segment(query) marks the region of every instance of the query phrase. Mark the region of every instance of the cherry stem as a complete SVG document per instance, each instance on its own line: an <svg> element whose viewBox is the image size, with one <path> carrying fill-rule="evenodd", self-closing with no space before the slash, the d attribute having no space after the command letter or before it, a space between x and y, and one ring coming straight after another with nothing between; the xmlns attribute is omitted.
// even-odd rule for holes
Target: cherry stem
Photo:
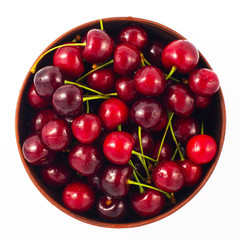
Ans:
<svg viewBox="0 0 240 240"><path fill-rule="evenodd" d="M199 133L204 134L204 119L202 115L201 120L201 132Z"/></svg>
<svg viewBox="0 0 240 240"><path fill-rule="evenodd" d="M103 32L104 30L103 23L102 19L99 20L100 24L100 28Z"/></svg>
<svg viewBox="0 0 240 240"><path fill-rule="evenodd" d="M140 174L135 166L132 161L133 160L129 160L128 164L132 167L138 176L142 181L143 181L147 180Z"/></svg>
<svg viewBox="0 0 240 240"><path fill-rule="evenodd" d="M177 69L177 67L173 65L170 72L169 73L166 77L166 80L168 80Z"/></svg>
<svg viewBox="0 0 240 240"><path fill-rule="evenodd" d="M142 67L145 66L145 58L143 54L141 52L141 63Z"/></svg>
<svg viewBox="0 0 240 240"><path fill-rule="evenodd" d="M50 49L41 55L34 64L30 70L31 73L35 73L36 71L36 69L37 65L44 56L53 51L57 49L62 47L73 46L86 46L86 43L67 43L69 44L64 44L56 46Z"/></svg>
<svg viewBox="0 0 240 240"><path fill-rule="evenodd" d="M122 127L120 123L117 127L118 131L122 131Z"/></svg>
<svg viewBox="0 0 240 240"><path fill-rule="evenodd" d="M107 62L101 65L100 65L97 67L91 70L84 75L77 79L76 82L78 83L79 82L93 72L102 68L104 68L104 67L113 63L113 59L112 59Z"/></svg>
<svg viewBox="0 0 240 240"><path fill-rule="evenodd" d="M174 161L177 153L178 152L178 148L176 146L176 148L173 155L171 159L171 161Z"/></svg>
<svg viewBox="0 0 240 240"><path fill-rule="evenodd" d="M154 162L156 162L156 160L150 157L140 153L133 150L132 149L132 154L133 154L137 156L143 157Z"/></svg>
<svg viewBox="0 0 240 240"><path fill-rule="evenodd" d="M88 114L90 112L89 101L88 99L86 102L86 113Z"/></svg>
<svg viewBox="0 0 240 240"><path fill-rule="evenodd" d="M159 160L159 159L161 152L164 141L166 137L167 132L171 123L174 113L172 113L174 112L170 113L168 117L168 121L167 125L165 129L165 131L162 138L159 149L156 162L160 161Z"/></svg>
<svg viewBox="0 0 240 240"><path fill-rule="evenodd" d="M136 170L133 170L133 174L137 182L140 183L140 181L135 171ZM138 185L140 192L141 193L145 192L144 191L144 190L143 186L139 185Z"/></svg>
<svg viewBox="0 0 240 240"><path fill-rule="evenodd" d="M90 95L92 96L87 96L83 97L83 102L91 100L104 99L108 99L111 97L104 95L106 96L98 95Z"/></svg>

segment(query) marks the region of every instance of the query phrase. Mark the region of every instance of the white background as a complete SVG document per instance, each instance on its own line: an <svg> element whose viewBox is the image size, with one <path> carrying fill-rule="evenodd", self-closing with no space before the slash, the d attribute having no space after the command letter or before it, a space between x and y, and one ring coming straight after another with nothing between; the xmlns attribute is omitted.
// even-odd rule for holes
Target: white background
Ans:
<svg viewBox="0 0 240 240"><path fill-rule="evenodd" d="M240 239L239 227L240 201L239 187L240 179L239 140L239 91L240 37L240 18L238 0L218 1L203 0L199 1L175 0L167 1L141 0L135 1L125 0L117 1L111 0L86 1L60 0L54 1L48 0L34 1L22 0L20 1L1 1L0 12L0 105L0 148L1 152L0 163L0 239L36 239L62 239L66 240L77 239L151 239L220 239ZM223 150L216 169L205 186L188 204L172 215L158 222L145 226L128 229L108 229L92 226L78 221L66 215L52 205L43 197L30 180L22 164L16 147L14 126L15 110L19 91L22 83L29 69L39 54L54 40L67 31L81 24L96 19L115 16L130 16L149 19L163 24L175 30L192 42L203 54L219 77L225 99L227 114L227 131Z"/></svg>

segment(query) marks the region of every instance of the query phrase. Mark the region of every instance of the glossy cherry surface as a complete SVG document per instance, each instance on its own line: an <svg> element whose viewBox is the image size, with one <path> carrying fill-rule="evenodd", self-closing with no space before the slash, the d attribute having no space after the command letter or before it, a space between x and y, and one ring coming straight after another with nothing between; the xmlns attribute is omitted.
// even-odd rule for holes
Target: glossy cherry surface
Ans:
<svg viewBox="0 0 240 240"><path fill-rule="evenodd" d="M44 144L50 149L56 151L61 151L65 149L69 146L71 142L72 136L71 130L68 124L65 120L58 118L49 121L44 125L41 131L41 137Z"/></svg>
<svg viewBox="0 0 240 240"><path fill-rule="evenodd" d="M84 144L80 143L73 147L69 153L68 160L70 166L79 173L84 176L88 176L92 175L96 173L100 170L100 168L103 163L103 156L99 148L96 146L92 144Z"/></svg>
<svg viewBox="0 0 240 240"><path fill-rule="evenodd" d="M210 162L215 156L217 152L217 144L215 140L212 136L205 134L201 134L193 137L189 140L186 146L186 153L189 159L190 160L195 163L198 164L204 164Z"/></svg>
<svg viewBox="0 0 240 240"><path fill-rule="evenodd" d="M162 145L161 151L159 157L159 161L170 160L172 158L173 154L174 150L173 152L173 148L172 146L169 142L165 140ZM151 158L157 159L159 150L161 144L161 140L159 140L155 142L153 150L151 156L153 157Z"/></svg>
<svg viewBox="0 0 240 240"><path fill-rule="evenodd" d="M99 135L101 131L101 121L99 117L95 114L89 113L84 113L75 117L71 125L72 132L74 136L79 142L84 143L91 143L95 141Z"/></svg>
<svg viewBox="0 0 240 240"><path fill-rule="evenodd" d="M108 160L116 164L124 165L127 164L131 157L133 148L134 146L134 139L132 135L127 132L121 131L114 131L107 135L107 136L104 141L103 148L104 155L105 155Z"/></svg>
<svg viewBox="0 0 240 240"><path fill-rule="evenodd" d="M136 91L145 96L158 96L163 93L164 90L166 86L166 81L165 76L162 71L158 68L153 66L146 66L142 67L138 70L137 71L134 76L134 84Z"/></svg>
<svg viewBox="0 0 240 240"><path fill-rule="evenodd" d="M64 189L62 195L63 202L66 207L71 210L78 213L83 213L90 210L94 205L95 203L95 196L94 192L86 183L82 182L75 182L68 184Z"/></svg>
<svg viewBox="0 0 240 240"><path fill-rule="evenodd" d="M203 109L207 108L211 105L212 101L212 96L204 96L196 95L195 93L196 107L198 109Z"/></svg>

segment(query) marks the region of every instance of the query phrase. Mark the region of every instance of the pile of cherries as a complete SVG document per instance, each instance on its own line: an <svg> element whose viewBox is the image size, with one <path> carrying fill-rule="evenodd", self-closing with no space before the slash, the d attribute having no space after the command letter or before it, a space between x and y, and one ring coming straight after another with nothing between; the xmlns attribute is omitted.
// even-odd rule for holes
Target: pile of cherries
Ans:
<svg viewBox="0 0 240 240"><path fill-rule="evenodd" d="M44 53L36 62L31 70L34 75L33 82L28 91L27 100L34 112L29 125L29 134L22 146L22 153L29 164L35 165L44 184L62 195L62 204L71 211L81 214L95 213L95 219L110 222L127 222L134 214L140 219L154 217L178 202L176 195L184 189L193 188L200 182L203 176L203 165L211 161L217 153L217 144L213 137L204 132L204 119L202 113L211 103L212 97L219 89L219 81L217 75L210 69L197 67L199 62L199 52L188 40L179 40L166 42L162 39L151 39L149 33L139 25L124 26L116 35L112 36L105 31L100 20L101 29L92 29L82 36L77 35L72 41L57 46ZM44 59L52 51L51 64L37 69L39 61Z"/></svg>

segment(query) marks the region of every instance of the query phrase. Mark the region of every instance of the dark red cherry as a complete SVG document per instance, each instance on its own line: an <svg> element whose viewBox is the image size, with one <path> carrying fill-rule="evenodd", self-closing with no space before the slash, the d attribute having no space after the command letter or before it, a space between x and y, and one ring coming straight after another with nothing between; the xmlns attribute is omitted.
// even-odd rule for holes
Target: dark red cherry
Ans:
<svg viewBox="0 0 240 240"><path fill-rule="evenodd" d="M54 118L58 118L57 117L56 113L51 109L49 107L48 109L44 109L37 112L33 117L31 121L31 128L32 132L40 132L43 126L50 120Z"/></svg>
<svg viewBox="0 0 240 240"><path fill-rule="evenodd" d="M100 69L95 71L88 75L86 79L87 83L87 84L90 88L94 89L103 93L109 93L114 92L115 88L116 78L117 80L117 75L114 71L113 68L103 68L105 69Z"/></svg>
<svg viewBox="0 0 240 240"><path fill-rule="evenodd" d="M196 164L187 159L183 160L184 161L178 160L176 161L180 166L182 170L184 177L184 185L188 187L192 187L199 183L202 177L203 172L202 170L202 166L198 164Z"/></svg>
<svg viewBox="0 0 240 240"><path fill-rule="evenodd" d="M69 165L62 161L54 161L54 162L47 166L42 167L42 168L40 171L41 178L42 178L44 182L47 186L55 189L59 189L64 187L72 181L74 173L72 170L69 166Z"/></svg>
<svg viewBox="0 0 240 240"><path fill-rule="evenodd" d="M190 138L198 134L200 134L200 126L196 118L192 116L186 117L177 117L173 118L172 125L175 136L178 142L185 145Z"/></svg>
<svg viewBox="0 0 240 240"><path fill-rule="evenodd" d="M100 197L98 201L97 202L97 211L100 218L106 221L114 222L118 222L122 220L126 217L128 208L127 205L126 201L123 199L118 199L105 195L101 197Z"/></svg>
<svg viewBox="0 0 240 240"><path fill-rule="evenodd" d="M165 106L171 111L180 116L185 117L189 116L194 111L195 105L195 96L193 92L185 85L181 83L176 83L167 87L164 93L163 99L164 99Z"/></svg>
<svg viewBox="0 0 240 240"><path fill-rule="evenodd" d="M204 96L196 95L195 93L196 107L198 109L204 109L210 106L212 102L212 96Z"/></svg>
<svg viewBox="0 0 240 240"><path fill-rule="evenodd" d="M142 27L138 26L126 26L128 27L124 27L120 32L118 37L118 41L122 43L127 43L132 44L136 47L141 51L141 50L145 49L148 43L148 35L147 33Z"/></svg>
<svg viewBox="0 0 240 240"><path fill-rule="evenodd" d="M87 181L91 188L96 192L101 192L100 185L100 180L101 172L101 168L96 174L87 176Z"/></svg>
<svg viewBox="0 0 240 240"><path fill-rule="evenodd" d="M79 142L84 143L92 143L96 140L99 135L101 131L101 123L100 119L97 115L90 113L84 113L74 118L74 119L71 125L72 132L74 136Z"/></svg>
<svg viewBox="0 0 240 240"><path fill-rule="evenodd" d="M161 151L159 157L159 161L162 161L171 159L173 155L173 148L171 144L165 140L162 145ZM159 150L161 144L161 140L157 140L159 141L155 142L153 150L151 156L153 157L151 158L157 159Z"/></svg>
<svg viewBox="0 0 240 240"><path fill-rule="evenodd" d="M217 144L215 140L212 136L205 134L201 134L193 137L187 142L186 149L186 153L189 159L190 160L195 163L198 164L204 164L210 162L215 156L217 152Z"/></svg>
<svg viewBox="0 0 240 240"><path fill-rule="evenodd" d="M199 53L195 46L193 44L186 40L176 40L174 41L169 43L164 49L162 53L162 62L165 68L170 71L173 66L177 67L177 72L185 74L185 73L189 73L191 71L197 66L199 59Z"/></svg>
<svg viewBox="0 0 240 240"><path fill-rule="evenodd" d="M37 71L35 75L33 80L36 92L40 97L45 98L51 98L55 90L62 85L63 85L65 79L64 78L63 73L61 69L55 66L46 66Z"/></svg>
<svg viewBox="0 0 240 240"><path fill-rule="evenodd" d="M53 95L52 101L52 105L55 111L60 115L69 117L73 117L78 115L81 111L81 109L83 101L83 97L82 90L78 87L74 85L63 85L56 90Z"/></svg>
<svg viewBox="0 0 240 240"><path fill-rule="evenodd" d="M164 194L155 190L150 189L146 189L143 193L134 193L131 197L131 205L133 210L140 216L146 218L155 216L159 214L163 209L165 205L165 198Z"/></svg>
<svg viewBox="0 0 240 240"><path fill-rule="evenodd" d="M133 148L134 146L134 139L132 135L126 132L122 131L116 131L112 132L105 138L103 146L103 150L104 154L108 160L116 164L118 164L122 165L127 164L131 157Z"/></svg>
<svg viewBox="0 0 240 240"><path fill-rule="evenodd" d="M101 104L99 108L98 115L100 117L103 127L107 129L107 130L111 130L115 129L118 125L126 123L129 117L129 110L127 105L121 100L117 98L113 97L111 98L106 100Z"/></svg>
<svg viewBox="0 0 240 240"><path fill-rule="evenodd" d="M139 69L138 69L134 76L134 86L137 92L138 92L143 95L148 96L158 96L163 93L164 90L166 86L166 80L165 76L161 70L156 67L152 66L145 66Z"/></svg>
<svg viewBox="0 0 240 240"><path fill-rule="evenodd" d="M41 131L41 137L44 144L50 149L56 151L61 151L67 148L70 144L72 136L71 134L71 130L68 124L65 120L58 118L49 121L44 125Z"/></svg>
<svg viewBox="0 0 240 240"><path fill-rule="evenodd" d="M27 94L27 101L29 105L33 108L39 110L37 109L42 109L50 106L51 105L51 101L50 99L42 98L36 93L35 89L34 84L31 84L31 85Z"/></svg>
<svg viewBox="0 0 240 240"><path fill-rule="evenodd" d="M22 147L22 152L25 159L28 163L35 165L42 166L47 165L53 162L56 156L55 152L52 151L47 148L43 143L39 135L38 134L34 134L26 139L23 144Z"/></svg>
<svg viewBox="0 0 240 240"><path fill-rule="evenodd" d="M149 129L158 127L162 120L163 112L165 111L161 104L157 100L149 98L143 98L134 103L130 110L130 116L133 121L138 125L144 128Z"/></svg>
<svg viewBox="0 0 240 240"><path fill-rule="evenodd" d="M122 165L108 164L103 170L103 171L100 177L100 187L102 191L109 195L113 197L123 197L127 195L128 194L130 185L126 183L128 182L127 181L131 176L133 172L132 167L129 165Z"/></svg>
<svg viewBox="0 0 240 240"><path fill-rule="evenodd" d="M86 183L80 182L75 182L68 184L64 189L62 195L63 202L66 207L70 210L79 213L83 213L88 211L94 206L95 202L95 196L94 192Z"/></svg>
<svg viewBox="0 0 240 240"><path fill-rule="evenodd" d="M113 46L113 41L109 35L105 32L99 29L92 29L87 33L86 40L86 45L84 48L83 53L83 57L87 62L92 63L101 63L107 60L112 55L114 44Z"/></svg>
<svg viewBox="0 0 240 240"><path fill-rule="evenodd" d="M64 73L68 76L72 78L76 78L80 76L84 71L84 66L82 58L82 51L80 46L66 46L56 50L53 57L53 65L58 67L63 70Z"/></svg>
<svg viewBox="0 0 240 240"><path fill-rule="evenodd" d="M125 76L121 77L116 81L116 91L119 98L125 102L130 104L135 102L136 100L140 98L140 95L136 90L134 86L133 79L129 77Z"/></svg>
<svg viewBox="0 0 240 240"><path fill-rule="evenodd" d="M154 169L152 174L152 178L155 185L160 189L167 192L177 192L182 189L182 188L184 184L184 178L182 170L180 166L175 162L168 160L167 161L163 161L158 163L158 164Z"/></svg>
<svg viewBox="0 0 240 240"><path fill-rule="evenodd" d="M188 82L189 86L189 87L195 94L203 96L211 96L218 91L218 90L220 86L218 77L216 73L209 69L205 68L200 68L202 69L197 69L192 72L189 76Z"/></svg>
<svg viewBox="0 0 240 240"><path fill-rule="evenodd" d="M115 47L114 52L113 58L114 60L114 70L117 74L122 75L128 75L134 72L140 66L141 60L141 54L139 50L133 45L126 43L121 43L123 44L119 44Z"/></svg>
<svg viewBox="0 0 240 240"><path fill-rule="evenodd" d="M92 144L84 144L80 143L73 147L69 153L68 160L70 166L79 173L84 176L89 176L94 174L98 172L103 162L103 156L99 148L96 146Z"/></svg>
<svg viewBox="0 0 240 240"><path fill-rule="evenodd" d="M167 126L168 120L168 115L166 110L164 108L161 115L161 120L159 124L155 127L153 128L148 129L153 132L158 132L162 130Z"/></svg>

